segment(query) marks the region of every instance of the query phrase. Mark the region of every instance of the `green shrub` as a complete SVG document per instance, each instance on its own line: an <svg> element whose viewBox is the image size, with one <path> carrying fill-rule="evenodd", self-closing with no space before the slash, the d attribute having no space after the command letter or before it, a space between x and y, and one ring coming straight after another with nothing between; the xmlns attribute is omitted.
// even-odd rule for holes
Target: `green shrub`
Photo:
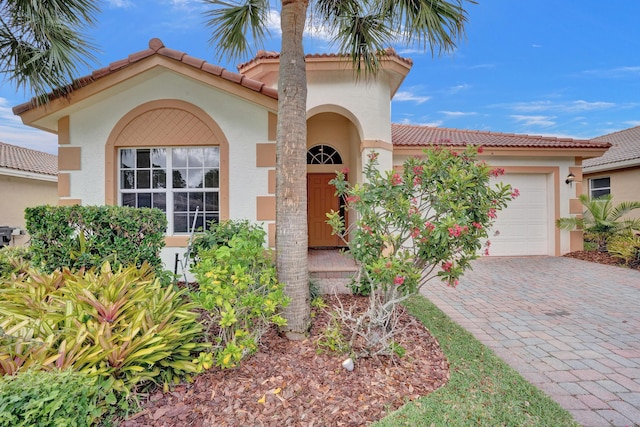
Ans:
<svg viewBox="0 0 640 427"><path fill-rule="evenodd" d="M192 298L209 313L209 330L214 346L214 355L218 366L224 368L235 367L243 357L256 351L258 342L263 333L273 324L284 325L285 321L279 314L279 310L289 302L283 291L284 286L277 282L275 269L271 256L263 247L265 233L260 227L250 227L249 237L242 233L233 237L223 246L198 252L199 260L192 270L197 279L200 289L192 294Z"/></svg>
<svg viewBox="0 0 640 427"><path fill-rule="evenodd" d="M209 229L198 234L194 238L190 248L190 257L194 260L194 264L198 262L198 256L201 252L223 246L228 246L232 238L236 236L253 242L260 245L263 245L266 234L261 226L257 224L253 224L247 220L227 220L216 223L211 223Z"/></svg>
<svg viewBox="0 0 640 427"><path fill-rule="evenodd" d="M316 342L317 348L316 352L320 354L327 352L335 353L340 355L347 354L351 351L348 340L347 339L342 331L342 321L336 313L331 313L328 323L324 328L320 336Z"/></svg>
<svg viewBox="0 0 640 427"><path fill-rule="evenodd" d="M600 197L592 198L585 194L580 194L579 199L584 208L582 215L571 217L559 218L556 222L556 226L561 229L570 230L583 229L585 236L585 241L590 241L589 248L595 244L597 251L606 252L609 239L617 235L623 234L640 229L640 218L628 218L628 214L637 209L640 209L640 201L627 201L614 205L611 193Z"/></svg>
<svg viewBox="0 0 640 427"><path fill-rule="evenodd" d="M104 393L95 380L83 374L66 371L55 371L51 372L28 370L19 375L0 377L0 426L4 427L35 426L43 427L50 426L58 426L79 427L92 425L101 415L101 397Z"/></svg>
<svg viewBox="0 0 640 427"><path fill-rule="evenodd" d="M34 264L49 272L64 267L74 270L84 267L88 268L101 266L107 259L115 267L122 265L135 265L139 267L147 262L160 272L162 265L160 251L164 245L164 235L167 224L165 214L157 209L136 208L115 206L39 206L25 209L26 228L31 236L31 249Z"/></svg>
<svg viewBox="0 0 640 427"><path fill-rule="evenodd" d="M14 374L30 367L48 369L72 369L105 379L113 379L113 390L126 393L152 382L161 382L168 386L180 378L200 370L192 358L208 346L202 342L202 325L198 322L194 304L186 302L184 296L185 290L175 291L173 287L163 287L155 277L152 268L146 264L139 269L134 266L113 271L106 262L101 270L80 271L75 273L65 270L48 274L32 271L14 281L0 281L0 374Z"/></svg>
<svg viewBox="0 0 640 427"><path fill-rule="evenodd" d="M624 233L626 234L617 235L610 238L607 244L607 250L609 254L624 261L627 266L637 266L640 261L640 236L630 233Z"/></svg>

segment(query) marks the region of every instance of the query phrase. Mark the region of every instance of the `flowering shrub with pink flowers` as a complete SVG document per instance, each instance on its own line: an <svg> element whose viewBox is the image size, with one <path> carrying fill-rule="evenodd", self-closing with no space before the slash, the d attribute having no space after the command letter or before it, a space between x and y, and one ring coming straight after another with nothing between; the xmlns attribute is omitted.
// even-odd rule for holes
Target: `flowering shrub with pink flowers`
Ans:
<svg viewBox="0 0 640 427"><path fill-rule="evenodd" d="M488 230L495 221L498 212L520 193L504 183L490 184L490 179L504 174L504 169L494 168L477 159L479 148L470 146L460 152L449 148L433 147L425 150L422 156L408 158L402 166L392 171L383 172L378 169L377 153L373 152L364 168L364 183L351 185L340 171L332 182L356 220L346 225L338 212L332 212L327 215L334 232L348 242L350 253L359 266L359 274L351 289L356 293L369 294L373 302L370 306L392 315L394 305L417 292L421 287L436 278L451 286L455 286L471 260L488 251ZM373 316L383 323L390 320L378 313Z"/></svg>

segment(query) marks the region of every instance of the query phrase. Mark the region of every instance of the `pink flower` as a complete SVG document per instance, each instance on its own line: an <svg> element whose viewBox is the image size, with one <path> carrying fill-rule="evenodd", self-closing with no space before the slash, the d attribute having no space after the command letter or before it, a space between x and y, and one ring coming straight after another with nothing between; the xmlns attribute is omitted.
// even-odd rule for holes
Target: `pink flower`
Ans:
<svg viewBox="0 0 640 427"><path fill-rule="evenodd" d="M420 229L416 227L412 230L411 237L414 238L418 237L420 234Z"/></svg>
<svg viewBox="0 0 640 427"><path fill-rule="evenodd" d="M490 175L497 177L505 174L505 169L503 168L496 168L490 171Z"/></svg>
<svg viewBox="0 0 640 427"><path fill-rule="evenodd" d="M519 190L516 188L514 188L512 194L511 192L511 197L513 198L517 198L520 194Z"/></svg>
<svg viewBox="0 0 640 427"><path fill-rule="evenodd" d="M478 146L477 151L478 155L479 154L483 153L484 149L483 146Z"/></svg>
<svg viewBox="0 0 640 427"><path fill-rule="evenodd" d="M431 222L427 221L426 223L425 221L425 228L430 231L434 230L435 228L435 224L434 226Z"/></svg>
<svg viewBox="0 0 640 427"><path fill-rule="evenodd" d="M484 252L485 257L486 256L489 256L489 250L487 247Z"/></svg>
<svg viewBox="0 0 640 427"><path fill-rule="evenodd" d="M378 153L376 152L372 152L368 154L368 158L372 161L376 160L378 157Z"/></svg>
<svg viewBox="0 0 640 427"><path fill-rule="evenodd" d="M394 284L399 286L403 284L405 279L403 276L396 276L394 280Z"/></svg>
<svg viewBox="0 0 640 427"><path fill-rule="evenodd" d="M480 229L484 228L483 227L482 224L476 222L472 222L472 224L475 228Z"/></svg>
<svg viewBox="0 0 640 427"><path fill-rule="evenodd" d="M485 245L487 248L491 246L491 241L489 240L487 240L485 244Z"/></svg>
<svg viewBox="0 0 640 427"><path fill-rule="evenodd" d="M467 232L468 230L468 226L461 227L461 226L457 224L452 227L448 228L449 234L449 236L458 237L462 234Z"/></svg>
<svg viewBox="0 0 640 427"><path fill-rule="evenodd" d="M399 185L402 183L402 179L400 175L398 173L394 173L392 177L392 185Z"/></svg>
<svg viewBox="0 0 640 427"><path fill-rule="evenodd" d="M361 227L363 231L364 231L371 235L372 233L373 235L372 228L367 225L362 225Z"/></svg>
<svg viewBox="0 0 640 427"><path fill-rule="evenodd" d="M347 174L351 171L350 170L348 167L344 167L341 172L346 175Z"/></svg>
<svg viewBox="0 0 640 427"><path fill-rule="evenodd" d="M448 272L450 271L453 265L454 264L450 261L448 261L444 263L443 262L442 267L443 271Z"/></svg>
<svg viewBox="0 0 640 427"><path fill-rule="evenodd" d="M459 283L458 279L448 278L442 278L443 282L446 282L448 286L452 287L456 287Z"/></svg>
<svg viewBox="0 0 640 427"><path fill-rule="evenodd" d="M360 199L360 197L356 195L350 195L345 198L345 201L349 204L358 202Z"/></svg>
<svg viewBox="0 0 640 427"><path fill-rule="evenodd" d="M414 174L419 175L423 174L423 166L419 165L415 166L414 165L413 170Z"/></svg>
<svg viewBox="0 0 640 427"><path fill-rule="evenodd" d="M495 219L497 217L496 210L495 208L490 208L488 212L488 216L493 219Z"/></svg>
<svg viewBox="0 0 640 427"><path fill-rule="evenodd" d="M418 186L422 183L422 179L418 176L415 176L413 179L413 184L414 186Z"/></svg>

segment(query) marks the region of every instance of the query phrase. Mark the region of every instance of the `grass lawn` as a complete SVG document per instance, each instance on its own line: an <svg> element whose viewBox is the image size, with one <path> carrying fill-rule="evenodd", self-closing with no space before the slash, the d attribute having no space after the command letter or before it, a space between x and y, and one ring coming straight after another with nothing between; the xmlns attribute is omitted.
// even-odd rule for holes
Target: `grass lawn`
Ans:
<svg viewBox="0 0 640 427"><path fill-rule="evenodd" d="M497 357L494 352L482 344L469 333L455 323L426 298L419 296L412 298L405 304L410 312L424 324L438 340L450 364L450 381L443 387L430 395L409 403L374 425L375 427L398 426L424 426L428 427L453 426L502 426L515 427L527 426L580 427L567 411L541 391L529 383L507 364Z"/></svg>

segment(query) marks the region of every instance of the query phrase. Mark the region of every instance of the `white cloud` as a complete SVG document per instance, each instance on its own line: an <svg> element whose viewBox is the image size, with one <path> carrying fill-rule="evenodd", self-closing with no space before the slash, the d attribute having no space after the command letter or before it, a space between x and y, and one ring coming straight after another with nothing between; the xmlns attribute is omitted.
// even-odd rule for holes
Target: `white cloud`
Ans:
<svg viewBox="0 0 640 427"><path fill-rule="evenodd" d="M0 97L0 141L8 144L20 146L50 153L57 154L57 135L23 125L18 116L14 115L7 99Z"/></svg>
<svg viewBox="0 0 640 427"><path fill-rule="evenodd" d="M474 112L470 112L450 111L440 111L440 113L452 118L459 117L463 117L476 115L478 113Z"/></svg>
<svg viewBox="0 0 640 427"><path fill-rule="evenodd" d="M428 96L419 96L409 91L399 91L394 95L393 101L404 102L413 102L417 104L422 104L432 98Z"/></svg>
<svg viewBox="0 0 640 427"><path fill-rule="evenodd" d="M471 88L471 85L467 84L461 84L459 85L458 85L448 88L447 93L450 94L455 94L465 90L467 90Z"/></svg>
<svg viewBox="0 0 640 427"><path fill-rule="evenodd" d="M273 34L281 35L280 15L278 11L274 9L270 9L268 14L267 23L267 31Z"/></svg>
<svg viewBox="0 0 640 427"><path fill-rule="evenodd" d="M480 64L469 67L469 69L475 70L473 69L492 69L496 68L496 65L494 64Z"/></svg>
<svg viewBox="0 0 640 427"><path fill-rule="evenodd" d="M582 100L574 101L567 106L567 111L587 111L600 110L612 108L616 106L616 103L606 102L590 102Z"/></svg>
<svg viewBox="0 0 640 427"><path fill-rule="evenodd" d="M623 66L607 69L597 69L587 70L583 71L583 74L591 75L592 76L602 78L616 78L637 77L640 73L640 66Z"/></svg>
<svg viewBox="0 0 640 427"><path fill-rule="evenodd" d="M401 120L400 120L399 124L413 125L418 126L424 126L437 127L441 126L443 122L440 120L438 120L430 122L415 122L409 118L407 117L406 117Z"/></svg>
<svg viewBox="0 0 640 427"><path fill-rule="evenodd" d="M549 101L535 101L531 102L522 102L514 104L511 107L516 111L527 112L546 111L553 108L553 104Z"/></svg>
<svg viewBox="0 0 640 427"><path fill-rule="evenodd" d="M552 116L530 115L511 115L510 117L517 122L527 126L550 127L557 124L552 120L556 118Z"/></svg>
<svg viewBox="0 0 640 427"><path fill-rule="evenodd" d="M107 0L107 2L110 7L117 8L128 8L134 5L133 4L132 2L128 0Z"/></svg>
<svg viewBox="0 0 640 427"><path fill-rule="evenodd" d="M547 100L542 101L538 101L515 103L510 106L516 111L527 112L539 112L548 111L570 113L610 109L616 107L615 103L600 101L591 102L583 100L579 100L562 102L555 102Z"/></svg>

